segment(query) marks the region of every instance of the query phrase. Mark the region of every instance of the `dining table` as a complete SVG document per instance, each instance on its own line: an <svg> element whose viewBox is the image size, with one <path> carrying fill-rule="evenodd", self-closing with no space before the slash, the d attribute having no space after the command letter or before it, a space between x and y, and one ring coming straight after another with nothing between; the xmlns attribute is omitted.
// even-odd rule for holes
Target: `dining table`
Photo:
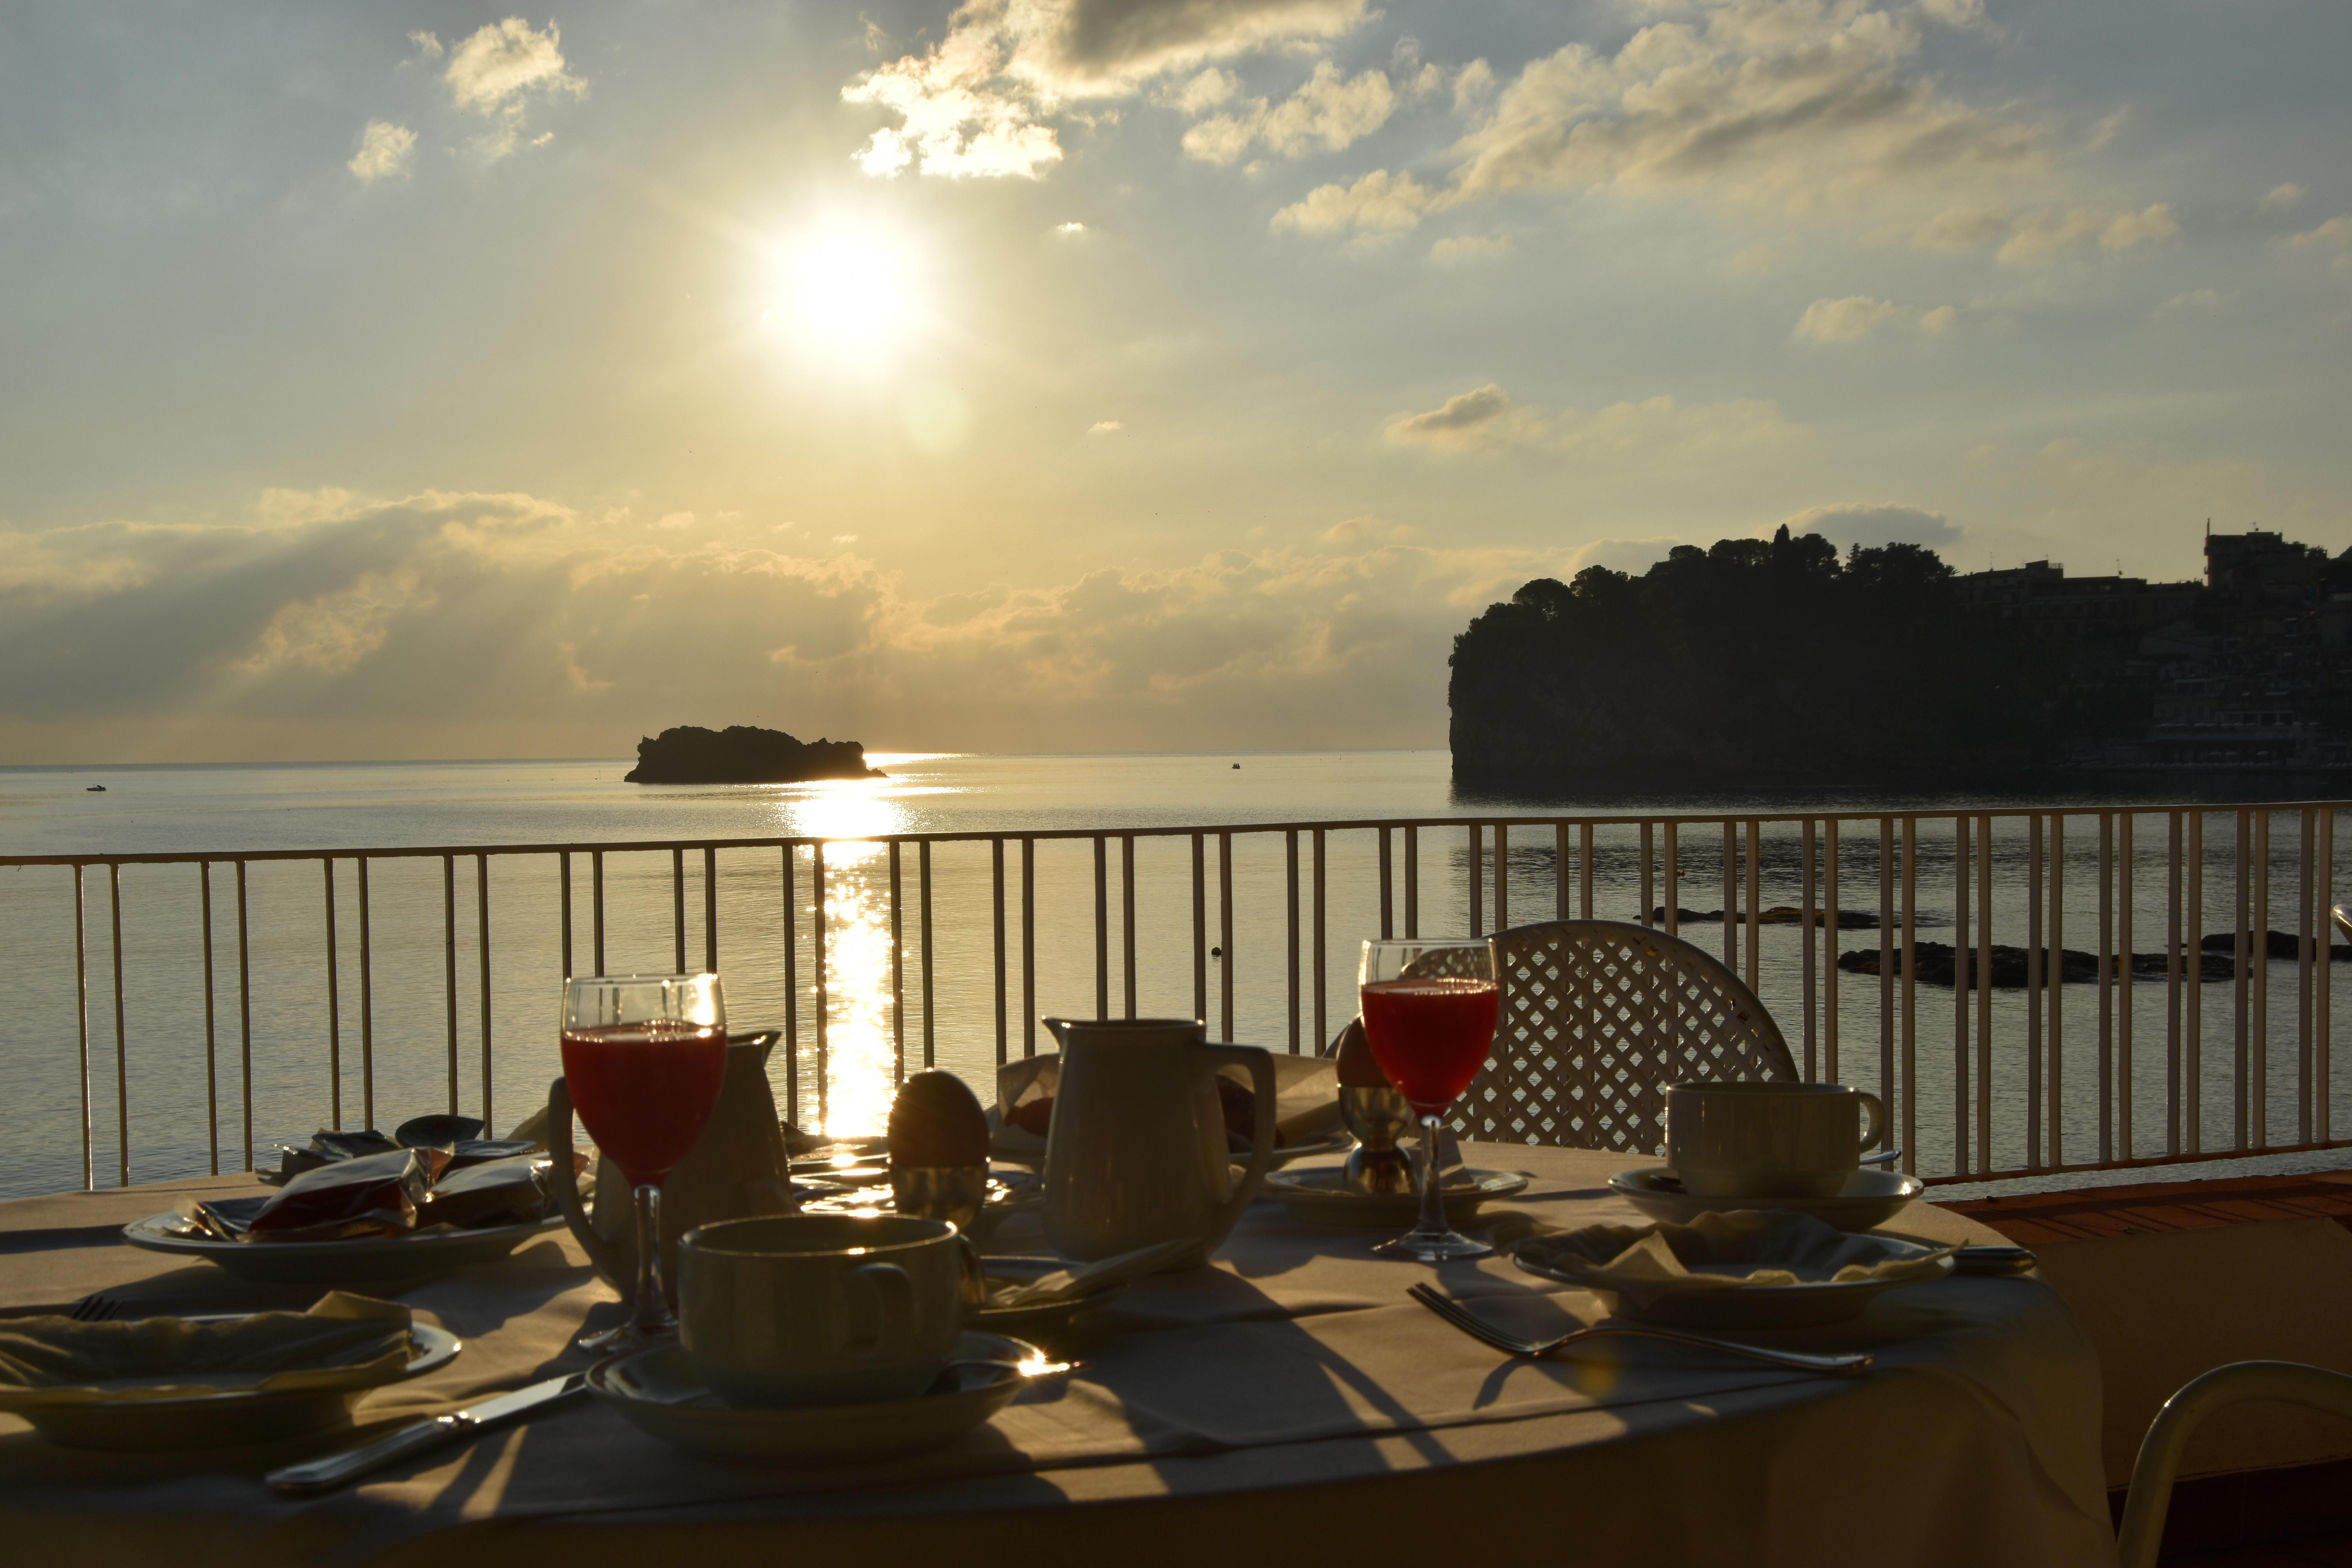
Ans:
<svg viewBox="0 0 2352 1568"><path fill-rule="evenodd" d="M618 1299L560 1225L497 1261L383 1291L460 1338L463 1352L436 1372L371 1391L355 1408L356 1431L203 1451L106 1452L52 1446L15 1416L0 1415L0 1535L16 1563L420 1565L499 1558L594 1565L757 1562L1087 1563L1410 1561L1625 1564L2103 1564L2116 1560L2101 1462L2099 1366L2086 1333L2038 1275L1959 1275L1884 1292L1847 1322L1727 1334L1763 1346L1871 1352L1867 1376L1821 1376L1675 1343L1608 1335L1544 1358L1509 1358L1448 1326L1405 1293L1428 1281L1506 1329L1558 1331L1603 1316L1592 1295L1515 1267L1508 1244L1547 1231L1643 1221L1607 1182L1635 1160L1622 1152L1465 1142L1467 1164L1527 1173L1528 1186L1479 1214L1496 1256L1430 1266L1371 1256L1382 1230L1305 1224L1265 1198L1251 1205L1207 1268L1148 1277L1076 1321L1062 1348L1077 1362L944 1448L886 1461L758 1467L713 1462L668 1447L589 1396L318 1498L280 1496L263 1479L273 1468L590 1363L573 1338L620 1317ZM55 1309L101 1293L118 1316L302 1307L318 1289L241 1282L214 1266L131 1248L120 1227L195 1197L256 1191L250 1173L0 1202L0 1311ZM1980 1224L1919 1200L1880 1228L1935 1243L2001 1243ZM989 1251L1045 1251L1036 1215L1019 1214L989 1238Z"/></svg>

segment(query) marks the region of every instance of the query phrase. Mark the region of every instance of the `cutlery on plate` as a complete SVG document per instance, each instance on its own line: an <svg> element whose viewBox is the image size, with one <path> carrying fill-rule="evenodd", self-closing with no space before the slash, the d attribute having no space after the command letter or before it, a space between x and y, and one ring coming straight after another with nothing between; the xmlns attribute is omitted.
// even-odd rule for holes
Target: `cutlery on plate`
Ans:
<svg viewBox="0 0 2352 1568"><path fill-rule="evenodd" d="M1498 1351L1516 1357L1539 1357L1570 1345L1608 1334L1649 1338L1738 1355L1792 1370L1843 1376L1865 1375L1874 1360L1867 1352L1818 1353L1770 1349L1643 1324L1613 1321L1580 1328L1544 1340L1528 1340L1496 1330L1454 1300L1423 1284L1414 1284L1408 1291L1413 1300L1458 1330Z"/></svg>
<svg viewBox="0 0 2352 1568"><path fill-rule="evenodd" d="M406 1459L476 1437L495 1427L576 1396L586 1388L586 1373L577 1372L557 1376L462 1409L404 1426L382 1437L319 1458L290 1465L270 1472L267 1479L278 1490L296 1494L311 1494L325 1491Z"/></svg>
<svg viewBox="0 0 2352 1568"><path fill-rule="evenodd" d="M2038 1258L2031 1249L2019 1246L1964 1245L1955 1254L1955 1273L1972 1275L2000 1275L2021 1272L2038 1266Z"/></svg>

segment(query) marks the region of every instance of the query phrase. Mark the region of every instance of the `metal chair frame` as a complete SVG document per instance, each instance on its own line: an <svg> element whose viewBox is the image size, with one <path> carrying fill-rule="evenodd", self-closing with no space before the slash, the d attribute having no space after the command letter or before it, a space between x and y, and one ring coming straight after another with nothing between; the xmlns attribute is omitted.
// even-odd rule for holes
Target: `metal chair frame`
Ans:
<svg viewBox="0 0 2352 1568"><path fill-rule="evenodd" d="M2168 1399L2152 1422L2136 1459L2118 1533L2120 1568L2151 1568L2157 1563L2175 1478L2190 1433L2212 1411L2244 1400L2268 1400L2304 1405L2352 1419L2352 1376L2302 1363L2258 1361L2224 1364L2192 1380Z"/></svg>

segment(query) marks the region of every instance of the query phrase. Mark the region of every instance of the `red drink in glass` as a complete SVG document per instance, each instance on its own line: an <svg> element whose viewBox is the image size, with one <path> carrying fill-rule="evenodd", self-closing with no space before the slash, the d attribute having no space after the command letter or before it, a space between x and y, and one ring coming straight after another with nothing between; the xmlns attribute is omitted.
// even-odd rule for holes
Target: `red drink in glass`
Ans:
<svg viewBox="0 0 2352 1568"><path fill-rule="evenodd" d="M1372 982L1360 987L1366 1040L1384 1074L1419 1113L1441 1111L1465 1089L1488 1057L1496 1020L1498 992L1494 981L1460 977L1433 977Z"/></svg>
<svg viewBox="0 0 2352 1568"><path fill-rule="evenodd" d="M660 1183L698 1142L718 1100L725 1072L727 1045L723 1028L656 1020L565 1029L561 1038L564 1074L579 1114L602 1152L619 1165L632 1185Z"/></svg>

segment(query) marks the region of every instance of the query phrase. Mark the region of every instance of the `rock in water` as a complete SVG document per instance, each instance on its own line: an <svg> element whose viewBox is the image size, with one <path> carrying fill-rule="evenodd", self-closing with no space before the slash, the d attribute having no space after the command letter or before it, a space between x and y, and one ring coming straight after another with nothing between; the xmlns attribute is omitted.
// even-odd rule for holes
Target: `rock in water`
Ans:
<svg viewBox="0 0 2352 1568"><path fill-rule="evenodd" d="M861 742L824 740L803 742L785 732L748 726L732 726L719 731L694 726L679 726L639 742L637 764L624 780L642 784L754 784L878 777L886 776L866 765Z"/></svg>

